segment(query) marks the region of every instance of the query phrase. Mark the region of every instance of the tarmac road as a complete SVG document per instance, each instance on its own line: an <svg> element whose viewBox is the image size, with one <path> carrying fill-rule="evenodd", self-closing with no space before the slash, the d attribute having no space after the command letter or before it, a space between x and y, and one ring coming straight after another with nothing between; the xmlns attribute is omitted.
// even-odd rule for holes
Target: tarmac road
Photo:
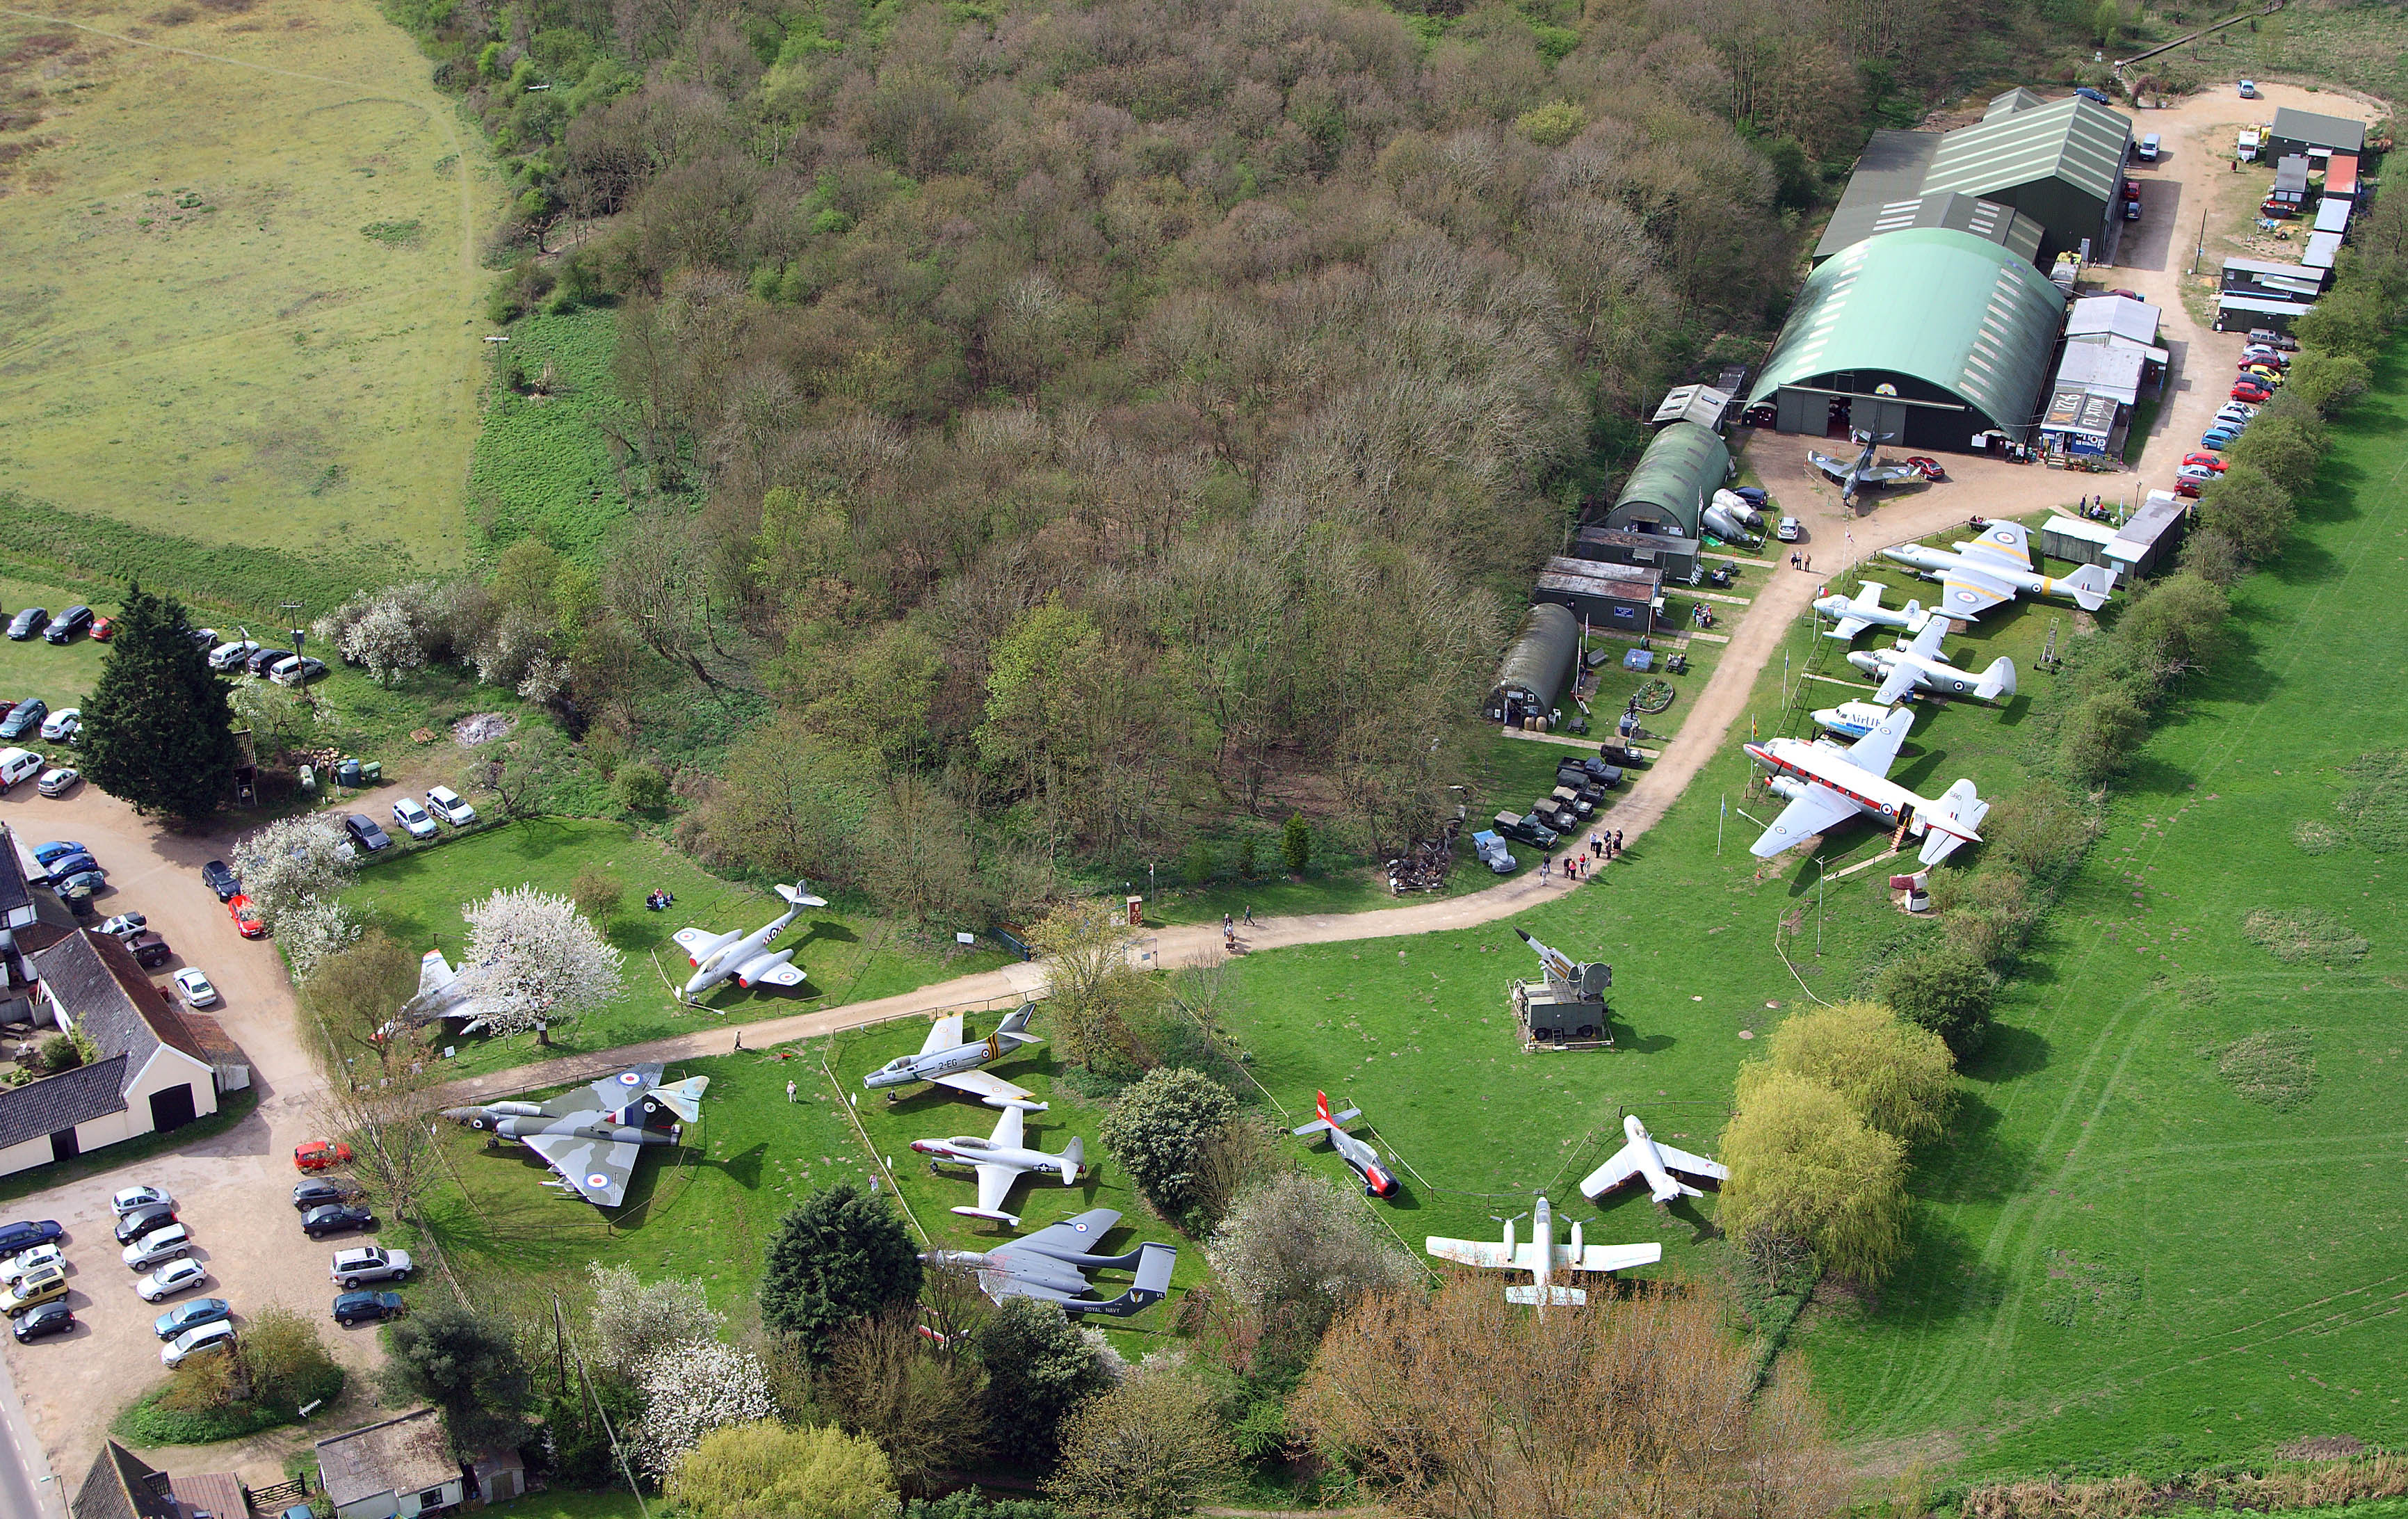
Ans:
<svg viewBox="0 0 2408 1519"><path fill-rule="evenodd" d="M0 1461L0 1515L65 1519L69 1509L60 1483L53 1480L45 1451L34 1429L5 1365L0 1363L0 1433L5 1433L9 1447L6 1461Z"/></svg>

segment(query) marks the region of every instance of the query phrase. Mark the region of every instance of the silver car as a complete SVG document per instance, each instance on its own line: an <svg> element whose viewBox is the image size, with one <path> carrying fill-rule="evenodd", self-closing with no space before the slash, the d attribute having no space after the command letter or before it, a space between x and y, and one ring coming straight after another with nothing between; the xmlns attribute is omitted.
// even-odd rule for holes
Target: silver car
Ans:
<svg viewBox="0 0 2408 1519"><path fill-rule="evenodd" d="M154 1230L126 1246L122 1254L123 1262L131 1269L140 1272L150 1271L169 1261L186 1256L192 1248L192 1240L186 1226L180 1223Z"/></svg>

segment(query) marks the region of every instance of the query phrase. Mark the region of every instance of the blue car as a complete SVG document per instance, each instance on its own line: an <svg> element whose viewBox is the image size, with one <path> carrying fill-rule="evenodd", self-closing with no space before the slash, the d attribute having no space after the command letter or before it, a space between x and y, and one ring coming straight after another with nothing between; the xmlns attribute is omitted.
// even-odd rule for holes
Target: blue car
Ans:
<svg viewBox="0 0 2408 1519"><path fill-rule="evenodd" d="M54 1220L13 1222L0 1226L0 1255L12 1255L39 1245L56 1243L64 1238L63 1227Z"/></svg>
<svg viewBox="0 0 2408 1519"><path fill-rule="evenodd" d="M163 1340L171 1340L190 1329L231 1318L231 1305L226 1299L210 1297L187 1301L159 1315L153 1324L157 1338Z"/></svg>
<svg viewBox="0 0 2408 1519"><path fill-rule="evenodd" d="M87 853L86 846L79 842L70 841L50 841L37 846L32 851L34 858L47 869L50 868L56 861L68 855Z"/></svg>
<svg viewBox="0 0 2408 1519"><path fill-rule="evenodd" d="M63 856L50 863L49 880L55 884L79 873L99 871L99 867L95 859L88 853L77 853Z"/></svg>
<svg viewBox="0 0 2408 1519"><path fill-rule="evenodd" d="M2201 443L2203 448L2219 451L2228 447L2240 437L2238 430L2218 428L2210 430L2202 436Z"/></svg>
<svg viewBox="0 0 2408 1519"><path fill-rule="evenodd" d="M2112 104L2110 98L2102 92L2093 87L2080 86L2075 89L2074 93L2076 96L2102 105Z"/></svg>

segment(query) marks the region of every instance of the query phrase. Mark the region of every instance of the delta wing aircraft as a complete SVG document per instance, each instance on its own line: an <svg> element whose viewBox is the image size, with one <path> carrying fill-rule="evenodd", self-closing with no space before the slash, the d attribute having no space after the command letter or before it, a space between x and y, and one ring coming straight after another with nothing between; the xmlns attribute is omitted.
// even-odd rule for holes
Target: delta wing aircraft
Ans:
<svg viewBox="0 0 2408 1519"><path fill-rule="evenodd" d="M1168 1292L1178 1254L1174 1246L1148 1241L1123 1254L1107 1256L1090 1253L1120 1220L1119 1211L1096 1208L986 1252L930 1251L921 1257L931 1265L960 1267L975 1272L982 1289L998 1306L1014 1296L1055 1303L1068 1314L1099 1313L1125 1318L1161 1299ZM1100 1269L1134 1270L1134 1283L1121 1297L1101 1302L1084 1296L1094 1290L1086 1273Z"/></svg>
<svg viewBox="0 0 2408 1519"><path fill-rule="evenodd" d="M668 1085L661 1085L664 1066L644 1063L541 1103L505 1101L443 1111L442 1116L479 1131L518 1140L541 1155L561 1179L556 1184L603 1208L616 1208L622 1201L640 1148L680 1143L682 1124L699 1121L699 1102L710 1078L697 1075Z"/></svg>
<svg viewBox="0 0 2408 1519"><path fill-rule="evenodd" d="M1540 1195L1532 1211L1533 1239L1516 1247L1512 1219L1504 1221L1501 1244L1438 1237L1426 1238L1426 1252L1434 1257L1479 1268L1528 1271L1533 1277L1532 1286L1509 1285L1504 1296L1512 1302L1537 1306L1542 1314L1548 1305L1577 1306L1586 1302L1584 1290L1553 1284L1556 1271L1611 1272L1661 1261L1661 1243L1644 1243L1615 1246L1584 1246L1581 1224L1573 1223L1569 1247L1554 1244L1552 1209L1546 1197Z"/></svg>
<svg viewBox="0 0 2408 1519"><path fill-rule="evenodd" d="M1700 1189L1678 1179L1681 1174L1718 1182L1729 1180L1729 1169L1717 1162L1660 1143L1653 1138L1636 1114L1625 1115L1626 1144L1581 1182L1580 1191L1594 1202L1635 1179L1644 1178L1654 1202L1665 1205L1679 1196L1702 1197Z"/></svg>
<svg viewBox="0 0 2408 1519"><path fill-rule="evenodd" d="M1960 779L1938 800L1928 800L1886 779L1914 719L1912 710L1901 708L1882 721L1870 734L1845 748L1826 740L1780 738L1745 745L1746 753L1772 773L1767 788L1789 803L1750 850L1758 857L1770 858L1858 814L1923 840L1918 858L1925 866L1939 863L1965 842L1979 842L1978 827L1991 805L1978 796L1971 779Z"/></svg>
<svg viewBox="0 0 2408 1519"><path fill-rule="evenodd" d="M919 1053L900 1056L865 1077L865 1088L875 1090L928 1082L975 1096L987 1105L1045 1111L1048 1104L1035 1100L1029 1091L978 1068L1023 1047L1043 1042L1025 1031L1035 1008L1031 1003L1012 1011L985 1040L964 1041L964 1016L956 1011L934 1022Z"/></svg>
<svg viewBox="0 0 2408 1519"><path fill-rule="evenodd" d="M439 948L427 951L423 957L418 994L401 1009L401 1019L419 1024L450 1019L461 1019L460 1035L474 1034L483 1027L487 1017L467 980L451 965Z"/></svg>
<svg viewBox="0 0 2408 1519"><path fill-rule="evenodd" d="M799 986L806 978L803 968L792 964L796 949L770 952L767 947L808 908L825 907L825 899L803 891L804 881L792 886L777 885L774 890L790 905L785 912L748 936L731 931L721 936L695 926L680 930L673 939L688 954L695 970L681 996L689 1003L723 982L731 979L748 988L757 983L786 987Z"/></svg>
<svg viewBox="0 0 2408 1519"><path fill-rule="evenodd" d="M2012 660L2002 656L1979 674L1955 666L1941 651L1942 640L1953 625L1948 618L1933 613L1912 640L1898 640L1895 650L1875 649L1851 652L1846 656L1850 666L1880 681L1873 702L1884 705L1895 703L1911 691L1928 691L1944 695L1970 695L1987 702L2015 693L2017 673Z"/></svg>
<svg viewBox="0 0 2408 1519"><path fill-rule="evenodd" d="M950 1163L970 1166L975 1169L979 1192L977 1206L955 1206L951 1211L964 1216L992 1219L1018 1227L1020 1218L1002 1210L1010 1192L1024 1173L1056 1171L1065 1186L1076 1185L1082 1169L1084 1141L1074 1135L1062 1154L1054 1154L1025 1147L1025 1110L1017 1104L1007 1106L990 1137L963 1136L913 1140L911 1150L931 1158L932 1164Z"/></svg>
<svg viewBox="0 0 2408 1519"><path fill-rule="evenodd" d="M2105 605L2116 580L2114 569L2086 565L2062 580L2040 574L2034 570L2028 528L2010 520L1983 523L1977 539L1955 543L1950 551L1912 544L1881 550L1883 556L1915 569L1943 587L1940 605L1934 611L1969 622L2020 595L2069 596L2085 611L2097 611Z"/></svg>

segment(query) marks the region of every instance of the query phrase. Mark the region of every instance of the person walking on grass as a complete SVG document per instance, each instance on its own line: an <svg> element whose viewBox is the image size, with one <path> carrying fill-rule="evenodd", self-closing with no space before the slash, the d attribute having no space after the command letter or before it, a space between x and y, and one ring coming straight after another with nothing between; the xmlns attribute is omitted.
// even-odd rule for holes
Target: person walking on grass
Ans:
<svg viewBox="0 0 2408 1519"><path fill-rule="evenodd" d="M791 1104L796 1100L796 1083L791 1078L786 1084L786 1099Z"/></svg>
<svg viewBox="0 0 2408 1519"><path fill-rule="evenodd" d="M1246 926L1254 926L1254 920L1252 914L1251 904L1246 904L1243 909L1241 916L1241 924Z"/></svg>

